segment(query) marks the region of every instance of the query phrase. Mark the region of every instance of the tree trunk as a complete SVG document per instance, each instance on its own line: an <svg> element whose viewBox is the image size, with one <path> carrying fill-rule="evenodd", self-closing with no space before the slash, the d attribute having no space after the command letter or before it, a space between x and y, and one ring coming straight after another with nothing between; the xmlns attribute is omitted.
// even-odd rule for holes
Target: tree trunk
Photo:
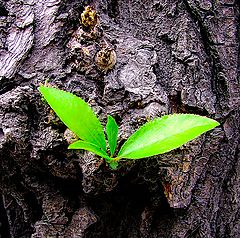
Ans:
<svg viewBox="0 0 240 238"><path fill-rule="evenodd" d="M239 2L230 0L213 1L201 0L130 0L69 1L57 0L0 0L0 191L0 238L27 238L66 237L105 238L208 237L240 237L240 176L239 133L240 116L239 109ZM220 121L220 126L172 152L152 158L121 162L118 170L112 171L102 159L88 152L67 150L67 143L64 135L65 127L42 100L37 88L40 83L44 84L47 79L50 85L72 92L81 97L92 106L105 125L107 115L112 115L120 126L120 144L141 125L150 118L172 113L193 113L210 117ZM98 19L93 27L85 25L80 15L89 4L98 12ZM97 56L99 51L107 49L113 52L111 62L102 65ZM116 65L114 60L116 52Z"/></svg>

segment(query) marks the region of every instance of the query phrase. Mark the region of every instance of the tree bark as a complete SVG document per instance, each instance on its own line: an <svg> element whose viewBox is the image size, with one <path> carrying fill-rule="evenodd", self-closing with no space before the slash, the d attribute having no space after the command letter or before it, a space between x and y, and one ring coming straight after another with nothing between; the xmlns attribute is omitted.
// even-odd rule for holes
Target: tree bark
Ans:
<svg viewBox="0 0 240 238"><path fill-rule="evenodd" d="M56 0L0 0L0 196L0 238L51 237L107 238L206 237L240 237L240 165L239 148L240 102L239 78L240 72L239 49L239 2L231 0L212 1L202 0L130 0L100 0L94 1L74 0L70 1ZM88 152L67 150L67 143L64 137L65 127L43 102L37 88L40 83L44 84L47 79L50 85L73 93L88 101L105 125L107 115L113 115L120 126L120 144L141 125L150 118L172 113L193 113L210 117L219 121L221 125L208 133L172 152L152 158L121 162L121 167L115 171L111 170L102 159ZM86 30L80 21L82 12L88 4L98 12L99 23L93 30ZM116 62L104 68L100 67L96 58L97 53L107 48L116 53Z"/></svg>

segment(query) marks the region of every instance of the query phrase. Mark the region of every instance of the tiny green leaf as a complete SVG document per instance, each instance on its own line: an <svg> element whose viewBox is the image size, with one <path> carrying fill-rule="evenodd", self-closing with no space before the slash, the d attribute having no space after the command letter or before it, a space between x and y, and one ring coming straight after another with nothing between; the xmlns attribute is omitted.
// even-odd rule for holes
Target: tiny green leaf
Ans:
<svg viewBox="0 0 240 238"><path fill-rule="evenodd" d="M107 124L106 127L106 131L108 139L108 141L110 149L111 156L113 156L115 152L117 144L118 128L118 126L115 120L112 116L108 116Z"/></svg>
<svg viewBox="0 0 240 238"><path fill-rule="evenodd" d="M85 141L79 140L69 145L68 149L82 149L87 150L98 155L107 160L111 160L111 157L110 159L106 152L102 151L101 148L96 145Z"/></svg>
<svg viewBox="0 0 240 238"><path fill-rule="evenodd" d="M121 158L134 159L138 159L164 153L179 147L185 143L195 138L205 132L214 128L220 124L217 121L204 117L192 114L175 114L171 115L167 115L149 122L145 124L132 135L128 139L121 148L119 152L117 157Z"/></svg>
<svg viewBox="0 0 240 238"><path fill-rule="evenodd" d="M52 108L65 125L77 135L81 139L85 141L96 145L100 147L104 151L106 151L106 144L104 132L101 124L99 120L89 105L85 101L78 97L68 92L49 87L41 86L40 85L39 90Z"/></svg>
<svg viewBox="0 0 240 238"><path fill-rule="evenodd" d="M111 162L110 161L109 166L112 170L116 170L118 166L118 162Z"/></svg>

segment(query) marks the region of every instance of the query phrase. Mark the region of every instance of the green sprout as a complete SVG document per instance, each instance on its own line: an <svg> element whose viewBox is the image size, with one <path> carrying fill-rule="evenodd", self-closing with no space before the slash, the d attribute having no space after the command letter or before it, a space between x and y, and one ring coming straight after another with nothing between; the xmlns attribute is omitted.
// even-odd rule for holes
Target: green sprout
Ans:
<svg viewBox="0 0 240 238"><path fill-rule="evenodd" d="M203 133L212 129L219 125L218 121L205 117L192 114L175 114L162 116L146 123L130 136L122 146L116 156L116 154L118 131L118 125L112 116L108 116L106 127L106 133L108 141L108 145L110 153L108 153L104 130L99 120L89 105L82 99L70 93L52 87L40 86L39 90L53 110L66 126L81 139L69 145L68 149L83 149L91 152L105 159L106 161L112 169L117 169L119 159L139 159L165 153L177 148L194 139Z"/></svg>

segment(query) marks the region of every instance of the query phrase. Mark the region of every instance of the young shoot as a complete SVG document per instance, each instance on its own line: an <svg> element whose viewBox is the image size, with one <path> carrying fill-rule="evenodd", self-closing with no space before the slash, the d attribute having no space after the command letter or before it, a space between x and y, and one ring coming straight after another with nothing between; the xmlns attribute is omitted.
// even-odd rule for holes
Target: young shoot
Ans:
<svg viewBox="0 0 240 238"><path fill-rule="evenodd" d="M44 86L40 86L39 90L48 103L62 121L71 131L75 133L79 140L69 145L68 149L83 149L91 152L105 159L106 161L112 169L117 169L119 160L123 159L140 159L156 155L165 153L177 148L219 125L217 121L209 118L193 114L178 114L166 115L148 122L139 128L136 132L132 134L122 146L115 157L117 145L118 129L118 125L112 116L108 116L106 128L107 141L106 141L104 130L99 120L89 105L82 99L68 92L54 88ZM107 146L108 143L110 153L108 153Z"/></svg>

